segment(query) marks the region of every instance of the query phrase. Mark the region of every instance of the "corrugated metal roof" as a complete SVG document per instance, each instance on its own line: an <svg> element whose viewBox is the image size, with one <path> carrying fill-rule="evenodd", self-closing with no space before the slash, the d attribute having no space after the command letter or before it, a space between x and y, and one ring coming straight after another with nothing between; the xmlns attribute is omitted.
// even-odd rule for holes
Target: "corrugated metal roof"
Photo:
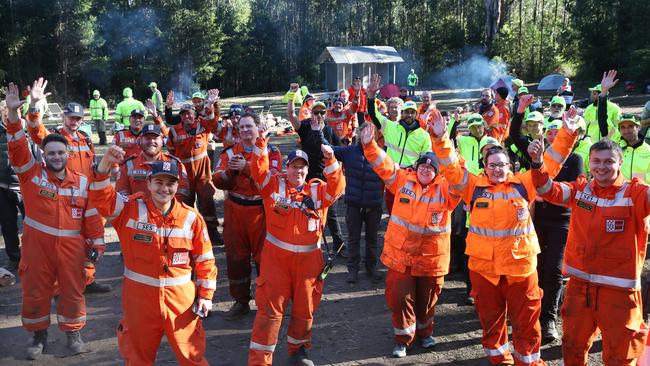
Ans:
<svg viewBox="0 0 650 366"><path fill-rule="evenodd" d="M401 63L405 61L403 59L399 54L394 47L386 46L357 46L353 47L327 47L323 52L318 59L318 63L333 62L337 64L349 64L372 63Z"/></svg>

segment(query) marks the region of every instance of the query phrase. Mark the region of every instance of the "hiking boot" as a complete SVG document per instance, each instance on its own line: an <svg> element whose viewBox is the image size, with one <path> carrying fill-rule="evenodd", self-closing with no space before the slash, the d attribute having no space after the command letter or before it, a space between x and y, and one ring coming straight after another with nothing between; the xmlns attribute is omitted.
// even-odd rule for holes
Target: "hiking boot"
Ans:
<svg viewBox="0 0 650 366"><path fill-rule="evenodd" d="M67 339L67 347L71 354L72 355L76 355L81 353L88 352L85 344L81 338L79 331L66 331Z"/></svg>
<svg viewBox="0 0 650 366"><path fill-rule="evenodd" d="M433 337L434 336L426 336L428 337L423 337L421 340L421 344L423 348L430 348L434 347L437 343Z"/></svg>
<svg viewBox="0 0 650 366"><path fill-rule="evenodd" d="M347 283L352 284L356 284L358 281L358 273L356 272L349 272L348 275L347 279Z"/></svg>
<svg viewBox="0 0 650 366"><path fill-rule="evenodd" d="M314 366L314 363L310 360L308 355L304 347L300 347L294 354L290 356L290 364L293 366Z"/></svg>
<svg viewBox="0 0 650 366"><path fill-rule="evenodd" d="M112 291L112 286L108 284L102 284L98 283L94 280L93 282L85 287L85 289L84 293L108 293L108 292Z"/></svg>
<svg viewBox="0 0 650 366"><path fill-rule="evenodd" d="M43 330L35 331L33 338L33 342L31 346L27 348L27 360L36 360L43 352L46 347L47 343L47 329Z"/></svg>
<svg viewBox="0 0 650 366"><path fill-rule="evenodd" d="M467 296L465 300L465 304L468 305L469 305L473 306L475 303L475 301L473 297L471 296Z"/></svg>
<svg viewBox="0 0 650 366"><path fill-rule="evenodd" d="M555 340L560 338L559 334L557 330L555 321L551 320L550 321L546 321L542 322L541 326L542 328L542 337L544 341L549 342L555 341Z"/></svg>
<svg viewBox="0 0 650 366"><path fill-rule="evenodd" d="M19 260L17 260L9 259L6 264L4 268L9 271L12 272L16 271L19 267Z"/></svg>
<svg viewBox="0 0 650 366"><path fill-rule="evenodd" d="M383 280L383 276L381 272L380 272L375 268L368 267L367 269L366 267L366 273L369 278L375 283L379 283Z"/></svg>
<svg viewBox="0 0 650 366"><path fill-rule="evenodd" d="M250 307L248 303L235 302L230 309L223 317L227 320L236 320L240 319L250 312Z"/></svg>
<svg viewBox="0 0 650 366"><path fill-rule="evenodd" d="M394 349L392 353L393 356L397 358L402 358L406 356L407 354L407 350L405 345L401 344L396 344Z"/></svg>

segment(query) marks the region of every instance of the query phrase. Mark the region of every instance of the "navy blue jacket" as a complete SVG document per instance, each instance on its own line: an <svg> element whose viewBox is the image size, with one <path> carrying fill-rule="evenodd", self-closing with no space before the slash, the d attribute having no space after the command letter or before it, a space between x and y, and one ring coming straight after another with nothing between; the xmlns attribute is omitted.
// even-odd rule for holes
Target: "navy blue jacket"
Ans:
<svg viewBox="0 0 650 366"><path fill-rule="evenodd" d="M335 157L343 163L344 174L346 178L345 197L345 203L352 204L361 207L374 208L383 206L383 192L384 188L383 183L379 177L373 170L370 164L365 157L360 143L348 146L333 146Z"/></svg>

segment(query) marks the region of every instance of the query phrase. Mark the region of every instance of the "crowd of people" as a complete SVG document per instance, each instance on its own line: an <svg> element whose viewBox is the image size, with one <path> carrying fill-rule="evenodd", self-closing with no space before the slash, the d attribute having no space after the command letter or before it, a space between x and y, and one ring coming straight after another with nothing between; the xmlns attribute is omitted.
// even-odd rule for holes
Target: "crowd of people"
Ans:
<svg viewBox="0 0 650 366"><path fill-rule="evenodd" d="M599 85L590 88L591 102L583 111L573 106L568 78L546 107L539 106L522 80L514 79L510 88L483 89L475 107L440 110L428 91L422 91L420 105L414 99L418 78L413 69L407 95L381 100L381 77L373 74L365 87L360 77L327 104L294 82L284 98L290 124L299 137L299 148L290 152L284 164L279 149L269 143L267 123L250 109L237 107L222 116L218 89L198 92L174 114L172 91L165 100L154 82L148 84L153 95L143 103L133 98L133 91L126 87L115 111L116 130L106 152L96 159L92 136L80 130L86 109L75 101L65 104L62 125L48 130L42 122L48 82L41 77L29 87L29 101L21 100L18 86L10 82L0 109L0 201L3 207L2 229L11 271L18 270L22 291L21 324L34 338L25 355L34 361L47 349L51 298L58 296L56 309L59 328L67 334L67 351L72 355L88 352L80 333L86 322L85 291L112 292L111 287L95 282L95 267L105 254L104 229L107 220L117 232L124 269L122 288L122 318L117 328L118 348L127 365L153 365L162 336L166 336L180 365L205 365L206 338L201 319L209 315L218 277L213 247L224 245L229 293L234 302L223 318L234 321L250 314L251 286L254 278L256 311L248 352L248 365L271 365L283 318L291 301L290 320L286 340L292 365L314 365L306 351L311 348L313 322L327 275L337 257L347 258L347 283L357 284L362 264L368 277L377 284L385 279L385 301L391 313L395 358L405 357L415 342L427 349L435 346L434 312L446 276L453 267L464 275L467 306L474 306L483 331L481 343L491 365L545 365L540 352L541 343L559 339L558 318L562 318L562 350L564 366L584 365L596 334L603 334L603 361L608 365L636 365L648 337L642 306L641 278L648 234L646 220L650 212L650 146L644 141L648 115L622 114L608 93L618 83L614 69L604 74ZM108 106L96 89L88 108L101 146L107 143ZM213 196L217 189L225 191L222 235ZM377 242L384 206L389 218L381 250ZM345 204L346 238L336 215ZM17 221L19 210L23 218L23 236L19 240ZM224 143L218 157L213 159L216 141ZM508 322L512 325L513 351L509 349ZM327 226L333 242L325 240ZM365 251L360 250L365 229Z"/></svg>

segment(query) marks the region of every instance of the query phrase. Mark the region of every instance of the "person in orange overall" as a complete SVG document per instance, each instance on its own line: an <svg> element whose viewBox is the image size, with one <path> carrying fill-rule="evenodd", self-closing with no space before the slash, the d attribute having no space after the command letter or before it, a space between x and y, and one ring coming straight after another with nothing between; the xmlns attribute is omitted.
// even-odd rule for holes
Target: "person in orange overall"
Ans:
<svg viewBox="0 0 650 366"><path fill-rule="evenodd" d="M134 109L132 110L129 118L130 124L128 128L116 132L113 139L113 145L119 146L124 150L127 155L127 157L140 155L139 154L141 150L138 141L145 126L145 110ZM161 126L161 131L163 138L168 134L168 129L163 122L151 100L147 100L147 110L151 115L152 109L157 112L153 115L154 123Z"/></svg>
<svg viewBox="0 0 650 366"><path fill-rule="evenodd" d="M217 188L225 191L223 235L226 255L230 295L234 298L235 302L225 316L226 320L236 320L246 315L250 310L251 258L252 257L256 265L258 275L260 271L260 258L266 232L263 202L258 188L251 178L250 163L255 142L259 135L260 119L256 114L244 113L239 122L239 128L242 140L226 149L222 152L213 176L213 182ZM269 146L267 152L269 157L270 169L274 174L282 169L281 153L277 148Z"/></svg>
<svg viewBox="0 0 650 366"><path fill-rule="evenodd" d="M360 93L357 93L354 100L348 104L346 100L338 99L334 101L333 106L327 113L326 118L326 122L337 134L341 138L341 142L345 145L349 145L355 137L355 131L357 127L357 120L356 111L357 113L360 97ZM360 87L360 85L355 85L355 87Z"/></svg>
<svg viewBox="0 0 650 366"><path fill-rule="evenodd" d="M589 156L591 179L587 179L583 176L572 182L553 182L539 156L544 148L538 142L530 155L537 164L532 171L534 182L538 193L545 201L572 208L572 213L562 269L563 274L569 278L561 311L563 323L562 351L564 366L587 366L588 353L596 336L601 332L603 349L602 357L605 365L634 366L643 351L649 330L642 317L641 274L646 256L646 243L648 236L647 218L650 214L650 188L635 178L627 182L620 171L624 154L619 145L605 138L591 146ZM602 83L603 87L615 84L614 75L610 73L604 76Z"/></svg>
<svg viewBox="0 0 650 366"><path fill-rule="evenodd" d="M498 110L499 114L498 113L499 118L498 123L492 126L488 131L488 135L496 139L501 143L508 137L510 126L510 104L507 98L508 96L508 89L504 87L496 88L495 99L495 106Z"/></svg>
<svg viewBox="0 0 650 366"><path fill-rule="evenodd" d="M421 96L422 102L418 108L416 118L419 122L421 128L426 129L427 124L431 122L434 116L435 112L439 112L436 107L436 103L431 100L431 93L427 90L423 91Z"/></svg>
<svg viewBox="0 0 650 366"><path fill-rule="evenodd" d="M32 154L18 113L24 101L20 101L18 87L11 82L8 87L6 102L9 112L6 126L10 161L18 177L25 208L22 253L19 265L19 274L22 284L22 303L21 316L23 327L30 332L34 332L33 343L27 350L27 359L36 360L47 346L47 330L50 323L50 310L53 297L54 283L58 281L60 289L57 304L57 319L59 328L67 333L67 347L70 354L79 354L87 351L80 333L86 322L83 269L87 256L86 249L92 250L97 256L93 259L98 260L104 251L103 226L97 210L91 208L87 198L88 178L67 167L69 152L67 139L61 134L51 134L44 137L41 143L45 165L38 164ZM41 78L32 85L31 92L37 96L44 95L43 91L48 83Z"/></svg>
<svg viewBox="0 0 650 366"><path fill-rule="evenodd" d="M429 128L434 152L439 159L442 174L469 207L469 225L465 252L469 257L468 267L470 272L471 292L483 330L482 344L491 364L513 364L513 354L509 352L506 319L510 319L513 329L514 365L546 365L540 356L541 330L539 320L542 292L538 285L536 263L540 248L528 206L537 197L531 173L515 174L511 172L507 151L499 146L488 149L485 154L485 171L477 176L469 172L461 162L446 132L447 126L442 118L437 117ZM570 153L577 136L574 116L566 116L565 127L558 134L553 144L545 153L544 160L554 176L559 172L562 163Z"/></svg>
<svg viewBox="0 0 650 366"><path fill-rule="evenodd" d="M494 99L494 91L490 88L486 88L481 91L478 107L478 113L482 115L487 124L488 135L496 138L498 138L494 136L500 136L505 128L505 126L500 126L499 110L495 104ZM491 129L492 130L496 131L492 134L490 134Z"/></svg>
<svg viewBox="0 0 650 366"><path fill-rule="evenodd" d="M217 120L215 116L213 107L218 97L218 90L213 89L209 91L209 99L206 105L206 117L197 116L194 106L190 104L185 104L180 108L181 123L174 125L169 130L167 146L169 152L181 160L188 174L189 186L189 195L185 203L193 208L197 195L198 197L198 208L207 224L211 240L215 245L221 242L221 237L217 230L218 222L214 198L216 191L211 179L211 170L210 161L207 150L210 134L214 132L217 126Z"/></svg>
<svg viewBox="0 0 650 366"><path fill-rule="evenodd" d="M332 148L328 145L320 145L326 164L323 172L327 182L315 178L308 182L304 181L308 172L308 155L300 149L289 153L285 173L274 173L270 170L266 139L259 137L256 142L250 164L251 175L258 186L264 203L267 232L261 258L261 274L256 280L256 303L258 308L251 337L248 365L270 365L287 303L292 300L291 320L287 332L288 351L293 365L314 365L305 352L311 345L311 332L314 314L321 300L323 281L318 278L324 267L320 243L328 208L344 192L345 180L340 166L334 157ZM321 129L312 131L324 140Z"/></svg>
<svg viewBox="0 0 650 366"><path fill-rule="evenodd" d="M370 118L367 114L367 99L366 90L363 86L362 78L360 76L356 76L353 81L352 85L347 89L349 95L347 101L352 102L357 99L357 94L359 94L360 98L358 102L357 113L357 123L360 124L366 121L371 122Z"/></svg>
<svg viewBox="0 0 650 366"><path fill-rule="evenodd" d="M163 135L160 125L153 124L145 125L138 138L138 142L140 151L137 155L128 156L121 165L118 173L115 187L118 192L128 196L137 192L143 192L146 196L148 193L146 179L152 169L150 163L156 161L167 161L176 160L179 165L179 171L180 177L176 197L181 202L187 199L189 195L189 184L186 170L178 158L162 152L163 140Z"/></svg>
<svg viewBox="0 0 650 366"><path fill-rule="evenodd" d="M218 126L216 131L215 136L218 140L222 142L224 149L227 148L240 141L239 127L239 123L241 116L242 111L238 110L234 110L230 112L229 111L229 115L223 118L221 122Z"/></svg>
<svg viewBox="0 0 650 366"><path fill-rule="evenodd" d="M83 108L80 104L73 102L67 104L64 109L63 125L51 130L47 129L42 122L42 114L37 106L39 102L45 99L51 93L45 93L44 90L48 82L41 77L33 83L38 84L39 88L35 90L31 87L30 94L30 102L27 117L27 123L29 135L34 143L40 145L46 136L52 133L60 134L66 139L68 152L67 168L88 177L92 172L92 166L95 156L94 148L91 137L79 130L84 116ZM86 261L85 266L86 285L85 292L90 293L106 293L111 291L112 287L108 284L101 284L95 281L96 267L91 261Z"/></svg>
<svg viewBox="0 0 650 366"><path fill-rule="evenodd" d="M301 108L299 109L298 120L300 121L305 120L311 118L311 109L315 101L315 99L313 95L309 94L307 94L304 99Z"/></svg>
<svg viewBox="0 0 650 366"><path fill-rule="evenodd" d="M375 126L367 122L361 133L361 139L365 156L377 174L386 184L386 188L394 193L396 197L386 232L380 261L389 268L386 280L386 301L392 312L392 321L396 346L392 355L399 358L406 356L406 352L413 344L417 334L424 348L432 348L435 343L433 336L433 319L436 303L444 282L444 277L449 271L450 255L451 213L461 199L450 194L447 181L437 173L437 164L435 154L428 152L418 159L413 169L399 169L391 158L374 142Z"/></svg>
<svg viewBox="0 0 650 366"><path fill-rule="evenodd" d="M200 317L207 316L212 306L212 299L216 286L217 269L205 222L195 209L175 199L179 178L179 165L176 160L156 161L151 164L151 172L147 179L147 198L140 192L128 197L119 194L110 183L110 167L125 158L125 152L118 146L111 146L102 159L90 181L89 200L103 216L109 218L119 237L124 260L124 273L122 297L123 315L117 330L118 346L126 365L154 365L161 338L165 335L180 365L209 365L205 358L205 334Z"/></svg>

